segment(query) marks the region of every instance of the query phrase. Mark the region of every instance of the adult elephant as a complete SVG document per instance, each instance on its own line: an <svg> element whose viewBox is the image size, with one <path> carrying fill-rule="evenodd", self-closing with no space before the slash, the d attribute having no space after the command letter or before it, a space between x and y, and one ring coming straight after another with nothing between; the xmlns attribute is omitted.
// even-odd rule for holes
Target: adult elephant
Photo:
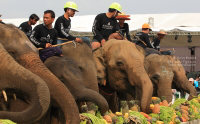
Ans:
<svg viewBox="0 0 200 124"><path fill-rule="evenodd" d="M160 96L158 97L165 96L166 96L167 101L170 102L172 101L172 93L171 89L172 85L172 82L174 82L178 89L182 89L188 93L190 94L189 99L189 100L192 99L192 96L196 96L197 94L197 93L194 87L191 83L189 83L188 79L185 74L185 70L181 63L175 56L165 55L149 54L145 59L145 68L154 86L154 96Z"/></svg>
<svg viewBox="0 0 200 124"><path fill-rule="evenodd" d="M78 124L79 122L79 114L77 106L75 101L73 97L69 91L56 76L51 73L42 62L39 57L37 51L38 51L29 40L22 31L21 31L14 26L12 25L6 25L0 24L0 37L1 41L0 41L8 53L10 53L17 62L21 65L37 75L44 80L48 87L50 91L51 97L56 104L60 107L63 112L65 116L66 124Z"/></svg>
<svg viewBox="0 0 200 124"><path fill-rule="evenodd" d="M102 95L101 95L97 92L91 89L86 88L83 83L83 79L81 70L80 69L77 65L76 62L68 57L60 57L54 56L49 58L44 62L44 63L49 70L59 79L63 82L63 83L69 90L72 94L75 100L78 101L83 102L87 102L89 101L94 103L99 107L102 114L104 114L108 109L108 104Z"/></svg>
<svg viewBox="0 0 200 124"><path fill-rule="evenodd" d="M63 54L64 55L75 61L80 69L82 73L83 81L84 86L89 89L95 90L95 91L99 92L97 78L97 74L95 62L94 60L92 51L90 47L88 47L88 45L84 43L76 43L76 48L73 43L69 43L62 46L62 50ZM104 110L108 108L107 102L100 102L102 103L101 106L104 106L105 109ZM87 104L89 108L90 109L92 104L90 102Z"/></svg>
<svg viewBox="0 0 200 124"><path fill-rule="evenodd" d="M101 84L105 85L100 87L100 93L105 96L111 96L115 91L124 92L130 93L133 96L135 96L134 88L136 87L142 90L142 95L140 99L140 106L142 111L148 113L149 113L149 107L153 89L152 84L144 68L144 57L136 48L135 44L132 43L126 40L117 40L113 39L106 42L103 47L98 49L94 51L94 55L97 64L100 64L100 66L97 66L97 74L100 79L100 77L104 78L105 74L100 72L104 72L105 69L106 71L106 84L104 80L99 80ZM117 106L111 111L115 111L117 110ZM116 102L111 104L116 105ZM104 67L101 65L105 65Z"/></svg>
<svg viewBox="0 0 200 124"><path fill-rule="evenodd" d="M5 90L5 91L9 90L20 91L26 94L29 98L31 102L27 109L21 112L5 111L4 107L2 107L3 103L1 99L1 107L4 111L0 111L0 118L3 119L9 119L17 123L30 123L40 119L46 112L48 110L50 102L50 95L49 90L47 86L43 80L36 75L31 72L20 65L11 57L3 47L1 43L0 46L0 62L1 60L0 69L0 91Z"/></svg>

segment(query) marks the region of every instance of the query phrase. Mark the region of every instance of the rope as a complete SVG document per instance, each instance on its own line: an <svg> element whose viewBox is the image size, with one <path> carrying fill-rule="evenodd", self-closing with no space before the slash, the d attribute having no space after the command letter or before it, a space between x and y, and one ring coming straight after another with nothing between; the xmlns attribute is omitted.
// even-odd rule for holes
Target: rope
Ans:
<svg viewBox="0 0 200 124"><path fill-rule="evenodd" d="M121 36L123 40L125 39L119 31L116 31L116 33L117 33Z"/></svg>
<svg viewBox="0 0 200 124"><path fill-rule="evenodd" d="M135 37L140 41L146 46L147 46L147 44L134 34L133 33L134 37Z"/></svg>
<svg viewBox="0 0 200 124"><path fill-rule="evenodd" d="M67 41L69 42L65 42L60 44L52 45L52 47L55 47L64 45L70 43L74 43L75 47L74 48L76 47L76 43L73 41ZM64 40L68 40L66 39L59 38L57 39ZM45 49L43 48L38 48L38 50Z"/></svg>
<svg viewBox="0 0 200 124"><path fill-rule="evenodd" d="M110 94L109 94L105 92L99 88L100 91L104 94L108 96L114 95L112 94L114 93Z"/></svg>

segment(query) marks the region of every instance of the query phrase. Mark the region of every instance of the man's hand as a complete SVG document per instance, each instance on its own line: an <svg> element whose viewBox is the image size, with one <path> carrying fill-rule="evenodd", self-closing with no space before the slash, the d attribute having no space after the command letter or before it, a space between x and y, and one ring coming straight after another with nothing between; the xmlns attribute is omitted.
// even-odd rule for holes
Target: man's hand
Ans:
<svg viewBox="0 0 200 124"><path fill-rule="evenodd" d="M46 48L52 47L52 44L48 43L46 43Z"/></svg>
<svg viewBox="0 0 200 124"><path fill-rule="evenodd" d="M103 46L106 41L107 40L103 39L101 41L101 46Z"/></svg>
<svg viewBox="0 0 200 124"><path fill-rule="evenodd" d="M82 39L78 38L76 38L75 41L81 43L82 41Z"/></svg>

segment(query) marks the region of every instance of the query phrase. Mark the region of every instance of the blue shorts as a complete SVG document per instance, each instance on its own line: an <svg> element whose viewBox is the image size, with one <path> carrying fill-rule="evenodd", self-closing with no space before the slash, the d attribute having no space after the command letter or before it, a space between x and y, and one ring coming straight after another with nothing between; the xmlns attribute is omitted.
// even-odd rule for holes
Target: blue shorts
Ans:
<svg viewBox="0 0 200 124"><path fill-rule="evenodd" d="M94 38L92 41L93 42L97 42L101 43L101 41L98 41L98 40Z"/></svg>

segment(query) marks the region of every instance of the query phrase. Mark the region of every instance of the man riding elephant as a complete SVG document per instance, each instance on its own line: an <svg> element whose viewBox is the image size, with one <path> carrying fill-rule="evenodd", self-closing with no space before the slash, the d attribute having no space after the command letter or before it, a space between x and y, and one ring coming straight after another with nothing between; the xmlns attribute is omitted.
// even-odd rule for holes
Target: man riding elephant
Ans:
<svg viewBox="0 0 200 124"><path fill-rule="evenodd" d="M123 39L122 38L118 33L115 32L120 32L120 29L118 24L115 18L118 14L119 13L121 13L122 7L119 3L114 2L114 3L111 4L109 8L109 12L105 13L102 13L96 16L93 24L92 31L94 35L91 46L92 46L92 49L95 49L99 47L104 45L104 43L108 40L110 35L113 34L115 38L119 39Z"/></svg>
<svg viewBox="0 0 200 124"><path fill-rule="evenodd" d="M148 55L152 53L160 54L161 53L156 50L152 48L154 48L154 47L151 43L148 34L149 33L151 29L149 24L148 23L144 23L142 26L142 32L137 33L135 37L134 42L137 43L135 44L140 46L146 51L146 55Z"/></svg>
<svg viewBox="0 0 200 124"><path fill-rule="evenodd" d="M171 55L172 53L172 51L170 50L163 50L165 51L160 50L160 44L161 38L162 40L165 36L166 35L168 34L165 32L166 31L162 29L157 33L158 37L157 37L153 40L152 45L155 47L153 48L157 50L163 55Z"/></svg>

